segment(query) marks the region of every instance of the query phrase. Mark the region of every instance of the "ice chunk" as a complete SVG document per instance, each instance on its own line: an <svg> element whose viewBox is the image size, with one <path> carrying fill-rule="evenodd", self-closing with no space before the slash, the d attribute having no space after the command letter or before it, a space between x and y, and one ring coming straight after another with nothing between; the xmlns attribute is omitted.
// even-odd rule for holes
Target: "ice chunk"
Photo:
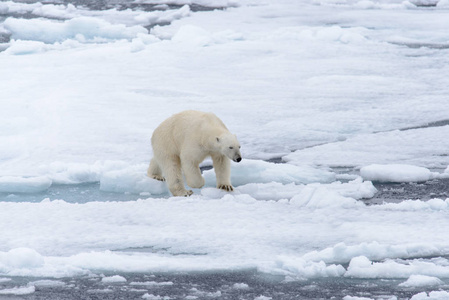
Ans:
<svg viewBox="0 0 449 300"><path fill-rule="evenodd" d="M437 2L436 6L439 8L445 8L449 7L449 0L441 0Z"/></svg>
<svg viewBox="0 0 449 300"><path fill-rule="evenodd" d="M117 275L113 275L115 276L111 276L103 277L101 281L103 283L123 283L127 281L123 276Z"/></svg>
<svg viewBox="0 0 449 300"><path fill-rule="evenodd" d="M6 252L0 252L0 265L4 266L7 268L35 268L40 267L44 264L44 260L43 256L39 254L39 253L32 249L26 248L16 248Z"/></svg>
<svg viewBox="0 0 449 300"><path fill-rule="evenodd" d="M40 171L43 174L45 174L50 177L55 184L78 184L83 183L98 182L103 171L111 169L122 168L129 165L122 163L118 162L114 162L96 163L91 165L83 163L72 163L54 162L46 166L41 166Z"/></svg>
<svg viewBox="0 0 449 300"><path fill-rule="evenodd" d="M40 172L47 175L52 179L53 183L64 184L74 184L96 182L100 182L100 190L108 192L127 193L147 195L156 194L163 194L169 192L165 182L158 181L147 177L146 172L148 165L144 164L131 165L122 161L105 161L103 162L97 162L93 164L77 163L72 163L54 162L47 166L41 167Z"/></svg>
<svg viewBox="0 0 449 300"><path fill-rule="evenodd" d="M413 275L408 278L408 280L400 284L399 285L399 286L404 287L415 287L432 286L439 285L443 284L443 281L436 277L421 275Z"/></svg>
<svg viewBox="0 0 449 300"><path fill-rule="evenodd" d="M5 14L25 14L25 13L33 11L35 9L37 9L42 6L42 3L32 3L28 4L24 3L16 3L12 1L10 1L2 2L4 1L0 2L0 13Z"/></svg>
<svg viewBox="0 0 449 300"><path fill-rule="evenodd" d="M422 292L417 294L413 296L412 297L410 300L445 300L449 299L449 292L443 291L433 291L428 294L426 292Z"/></svg>
<svg viewBox="0 0 449 300"><path fill-rule="evenodd" d="M249 289L249 285L245 283L236 283L231 287L234 289L240 290L244 290Z"/></svg>
<svg viewBox="0 0 449 300"><path fill-rule="evenodd" d="M35 286L28 286L24 287L15 287L13 288L0 290L0 295L17 295L15 296L23 295L27 295L31 294L35 292Z"/></svg>
<svg viewBox="0 0 449 300"><path fill-rule="evenodd" d="M411 165L399 164L391 164L383 165L377 164L373 164L368 166L363 167L360 171L362 177L366 180L381 182L423 182L431 179L435 176L429 169L421 167Z"/></svg>
<svg viewBox="0 0 449 300"><path fill-rule="evenodd" d="M339 265L326 265L323 261L317 262L307 261L297 257L280 256L277 261L277 266L282 274L300 278L305 279L321 277L338 277L343 276L346 270L343 266Z"/></svg>
<svg viewBox="0 0 449 300"><path fill-rule="evenodd" d="M259 200L273 200L290 199L299 194L306 188L325 188L330 191L336 192L342 196L356 199L371 198L374 196L377 190L370 181L363 182L360 177L347 183L335 182L328 184L313 183L306 185L299 185L292 183L288 184L284 184L276 182L264 183L251 183L237 187L236 190L241 193L249 194L253 197ZM217 199L221 195L219 192L207 191L209 197L215 196ZM206 196L206 191L202 194Z"/></svg>
<svg viewBox="0 0 449 300"><path fill-rule="evenodd" d="M315 182L326 183L331 182L335 180L335 174L329 171L319 169L308 166L296 166L288 164L279 164L271 163L259 160L244 159L239 163L231 163L231 182L236 186L252 183L260 183L279 182L285 184L291 183L304 184ZM206 181L206 185L215 186L215 173L213 169L212 170L208 170L203 173Z"/></svg>
<svg viewBox="0 0 449 300"><path fill-rule="evenodd" d="M353 257L365 257L372 260L382 260L388 258L400 258L437 255L440 253L438 249L430 245L422 244L400 245L393 245L381 244L375 241L368 243L361 243L357 245L347 245L344 243L339 243L332 247L327 248L320 251L314 251L304 254L302 258L306 260L317 261L323 261L327 263L349 263Z"/></svg>
<svg viewBox="0 0 449 300"><path fill-rule="evenodd" d="M359 177L355 179L346 183L338 182L340 181L333 182L329 184L323 185L328 189L337 192L344 197L348 197L356 199L365 199L372 198L377 193L377 189L374 186L371 181L364 181ZM310 184L313 185L318 185L316 184Z"/></svg>
<svg viewBox="0 0 449 300"><path fill-rule="evenodd" d="M353 296L348 296L350 295L343 297L343 300L375 300L372 298L363 297ZM390 298L390 300L395 300L391 298Z"/></svg>
<svg viewBox="0 0 449 300"><path fill-rule="evenodd" d="M148 281L144 282L131 282L130 285L134 286L138 286L155 287L168 286L172 286L174 283L170 281L161 282L151 281Z"/></svg>
<svg viewBox="0 0 449 300"><path fill-rule="evenodd" d="M18 40L14 40L10 42L10 47L6 49L5 53L11 54L14 55L25 55L39 53L46 51L49 47L45 43L38 41L28 41Z"/></svg>
<svg viewBox="0 0 449 300"><path fill-rule="evenodd" d="M140 14L134 18L137 21L142 24L168 23L173 21L179 19L189 16L191 12L189 5L185 5L180 8L176 10L169 10L163 11L165 10L146 12Z"/></svg>
<svg viewBox="0 0 449 300"><path fill-rule="evenodd" d="M159 295L149 294L150 293L145 293L142 297L142 299L151 300L156 300L169 299L171 298L167 296L163 297Z"/></svg>
<svg viewBox="0 0 449 300"><path fill-rule="evenodd" d="M425 275L435 277L449 277L449 268L446 260L442 263L435 261L422 261L421 259L417 259L405 262L401 261L397 262L394 260L388 259L382 262L373 262L363 255L352 259L350 262L345 276L349 277L364 278L407 278L413 275Z"/></svg>
<svg viewBox="0 0 449 300"><path fill-rule="evenodd" d="M113 24L101 19L89 17L77 17L63 22L59 22L42 19L18 19L10 17L4 21L3 25L5 29L11 32L11 38L16 39L34 41L39 41L50 44L63 41L69 39L75 39L81 42L102 42L114 40L126 39L130 40L139 34L148 33L146 29L140 26L132 26L128 27L122 24Z"/></svg>
<svg viewBox="0 0 449 300"><path fill-rule="evenodd" d="M24 177L6 176L2 176L4 177L0 177L0 193L35 193L42 192L48 189L52 185L52 180L45 176L37 177L32 177L28 178Z"/></svg>
<svg viewBox="0 0 449 300"><path fill-rule="evenodd" d="M32 285L36 287L61 287L66 285L67 284L62 281L56 280L50 280L45 279L41 280L35 281L29 283L29 285Z"/></svg>

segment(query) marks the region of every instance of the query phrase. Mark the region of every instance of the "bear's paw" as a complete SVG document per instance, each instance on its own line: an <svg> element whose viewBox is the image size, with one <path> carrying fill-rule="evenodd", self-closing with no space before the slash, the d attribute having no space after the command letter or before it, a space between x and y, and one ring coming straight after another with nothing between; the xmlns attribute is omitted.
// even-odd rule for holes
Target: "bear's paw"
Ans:
<svg viewBox="0 0 449 300"><path fill-rule="evenodd" d="M220 189L230 192L232 192L234 190L232 186L230 185L223 184L221 185L220 185L216 188Z"/></svg>
<svg viewBox="0 0 449 300"><path fill-rule="evenodd" d="M152 175L151 178L152 178L159 181L165 181L165 178L162 176L156 175Z"/></svg>
<svg viewBox="0 0 449 300"><path fill-rule="evenodd" d="M192 195L193 193L193 191L191 190L186 190L186 193L182 196L187 197L188 197Z"/></svg>
<svg viewBox="0 0 449 300"><path fill-rule="evenodd" d="M178 197L188 197L192 195L193 193L193 191L191 190L181 190L179 191L172 191L173 196Z"/></svg>

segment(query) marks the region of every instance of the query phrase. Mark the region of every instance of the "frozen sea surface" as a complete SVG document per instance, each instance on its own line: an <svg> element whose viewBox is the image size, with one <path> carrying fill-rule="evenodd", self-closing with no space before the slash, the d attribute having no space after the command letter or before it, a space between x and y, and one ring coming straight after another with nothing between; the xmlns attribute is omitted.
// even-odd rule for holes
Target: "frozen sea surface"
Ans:
<svg viewBox="0 0 449 300"><path fill-rule="evenodd" d="M175 0L111 1L0 1L0 299L323 299L449 299L449 139L449 84L449 41L448 36L449 4L447 0L380 1L352 0ZM242 143L243 162L232 165L233 194L217 190L210 160L202 164L206 185L188 198L170 197L165 183L149 179L145 174L151 155L150 136L161 121L184 108L211 111L218 115Z"/></svg>

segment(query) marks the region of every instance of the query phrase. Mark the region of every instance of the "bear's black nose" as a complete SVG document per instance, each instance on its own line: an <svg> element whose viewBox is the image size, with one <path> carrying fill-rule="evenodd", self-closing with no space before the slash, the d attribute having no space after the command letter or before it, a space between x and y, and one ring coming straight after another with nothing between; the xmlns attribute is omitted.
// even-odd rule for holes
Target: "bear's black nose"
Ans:
<svg viewBox="0 0 449 300"><path fill-rule="evenodd" d="M236 159L236 162L240 162L242 159L243 158L239 157Z"/></svg>

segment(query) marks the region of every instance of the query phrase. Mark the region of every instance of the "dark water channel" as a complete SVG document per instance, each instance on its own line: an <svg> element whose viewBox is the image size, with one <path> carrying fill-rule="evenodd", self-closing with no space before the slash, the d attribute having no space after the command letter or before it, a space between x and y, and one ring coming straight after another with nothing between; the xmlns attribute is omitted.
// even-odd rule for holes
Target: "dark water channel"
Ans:
<svg viewBox="0 0 449 300"><path fill-rule="evenodd" d="M283 277L268 276L252 270L233 272L197 273L154 274L119 274L125 278L127 282L109 283L103 283L100 277L65 278L58 279L59 285L55 286L37 286L34 293L27 295L0 295L0 299L54 300L91 299L240 299L256 299L260 300L273 299L341 299L347 296L365 297L379 299L390 299L394 296L398 299L408 299L424 289L402 288L397 285L405 280L376 280L341 278L324 278L315 280L297 281L285 281ZM0 283L0 287L26 286L30 279L18 277L7 283ZM145 285L140 283L155 283ZM428 291L432 291L431 287Z"/></svg>

